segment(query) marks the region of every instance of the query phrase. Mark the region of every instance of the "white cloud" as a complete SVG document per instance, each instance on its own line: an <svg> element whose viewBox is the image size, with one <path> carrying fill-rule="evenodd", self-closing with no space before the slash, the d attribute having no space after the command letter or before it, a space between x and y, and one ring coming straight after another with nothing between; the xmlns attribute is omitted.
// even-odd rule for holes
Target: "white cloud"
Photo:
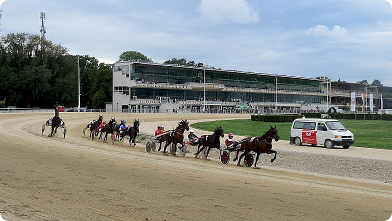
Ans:
<svg viewBox="0 0 392 221"><path fill-rule="evenodd" d="M335 26L331 29L324 25L317 25L317 26L308 30L307 33L308 35L312 35L324 37L339 38L344 38L348 36L348 33L346 29L338 25L333 25Z"/></svg>
<svg viewBox="0 0 392 221"><path fill-rule="evenodd" d="M386 0L387 2L391 4L391 8L392 6L392 0Z"/></svg>
<svg viewBox="0 0 392 221"><path fill-rule="evenodd" d="M235 23L258 23L259 19L257 12L253 9L251 7L246 0L202 0L199 9L199 11L202 17L216 23L223 22L229 20Z"/></svg>
<svg viewBox="0 0 392 221"><path fill-rule="evenodd" d="M0 0L0 8L1 6L1 5L7 0Z"/></svg>

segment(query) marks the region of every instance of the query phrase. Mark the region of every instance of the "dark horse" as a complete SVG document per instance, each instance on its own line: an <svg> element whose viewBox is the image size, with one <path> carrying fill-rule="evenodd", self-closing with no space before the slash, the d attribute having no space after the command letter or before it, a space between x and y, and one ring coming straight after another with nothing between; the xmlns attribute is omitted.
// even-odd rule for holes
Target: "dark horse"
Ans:
<svg viewBox="0 0 392 221"><path fill-rule="evenodd" d="M100 131L100 135L99 139L103 138L102 137L102 134L105 133L104 140L105 142L107 139L107 135L109 134L113 134L113 131L116 125L116 122L118 122L114 119L116 118L111 118L111 119L108 124L107 124L103 127L102 127ZM94 134L93 135L94 137Z"/></svg>
<svg viewBox="0 0 392 221"><path fill-rule="evenodd" d="M255 168L261 153L265 153L269 154L274 153L274 158L270 160L273 162L276 158L277 151L272 150L272 143L273 139L277 142L280 138L276 129L276 125L275 127L270 126L270 128L265 134L260 137L246 138L240 142L240 147L236 149L237 151L236 157L240 151L244 151L239 158L237 165L240 166L240 162L242 158L243 157L247 155L250 151L255 151L253 152L257 153L256 160L254 164ZM232 161L237 161L237 156L234 160Z"/></svg>
<svg viewBox="0 0 392 221"><path fill-rule="evenodd" d="M208 155L211 148L215 148L220 149L220 137L224 137L223 129L221 127L217 127L213 134L211 135L202 135L199 139L198 151L197 152L195 155L195 158L197 158L201 151L202 152L207 146L207 152L205 156L206 159ZM201 150L200 147L200 146L202 146Z"/></svg>
<svg viewBox="0 0 392 221"><path fill-rule="evenodd" d="M179 143L183 146L184 144L183 139L184 141L184 131L189 129L188 121L187 120L185 120L180 121L176 129L165 133L160 136L159 141L161 143L166 141L166 143L164 147L164 154L166 154L166 147L173 143L174 147L173 154L175 155L177 148L177 144ZM159 152L161 148L161 145L158 150Z"/></svg>
<svg viewBox="0 0 392 221"><path fill-rule="evenodd" d="M101 124L103 120L103 116L101 115L100 114L98 120L93 123L90 127L90 138L91 136L93 140L92 132L93 133L97 133L98 131L99 125Z"/></svg>
<svg viewBox="0 0 392 221"><path fill-rule="evenodd" d="M52 119L51 128L51 132L50 136L53 136L57 131L58 127L62 126L62 124L64 124L59 116L59 111L56 107L55 111L55 115Z"/></svg>
<svg viewBox="0 0 392 221"><path fill-rule="evenodd" d="M125 136L129 136L129 141L130 147L135 146L136 144L136 138L139 132L139 129L140 123L139 119L135 119L135 120L132 127L127 127L120 136L121 137L121 141ZM114 133L112 136L112 144L114 143L115 135Z"/></svg>

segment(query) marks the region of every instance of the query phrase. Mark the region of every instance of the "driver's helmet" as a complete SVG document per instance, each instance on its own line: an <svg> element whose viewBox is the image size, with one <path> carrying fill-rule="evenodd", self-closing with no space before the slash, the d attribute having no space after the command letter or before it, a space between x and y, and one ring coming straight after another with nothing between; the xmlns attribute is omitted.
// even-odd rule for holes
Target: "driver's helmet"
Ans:
<svg viewBox="0 0 392 221"><path fill-rule="evenodd" d="M190 129L189 132L192 133L195 131L192 129Z"/></svg>
<svg viewBox="0 0 392 221"><path fill-rule="evenodd" d="M106 121L103 121L104 124L106 124Z"/></svg>
<svg viewBox="0 0 392 221"><path fill-rule="evenodd" d="M163 127L160 125L158 125L158 129L161 128Z"/></svg>
<svg viewBox="0 0 392 221"><path fill-rule="evenodd" d="M126 121L123 121L123 124L126 124Z"/></svg>
<svg viewBox="0 0 392 221"><path fill-rule="evenodd" d="M229 137L233 137L233 133L229 133L228 135Z"/></svg>

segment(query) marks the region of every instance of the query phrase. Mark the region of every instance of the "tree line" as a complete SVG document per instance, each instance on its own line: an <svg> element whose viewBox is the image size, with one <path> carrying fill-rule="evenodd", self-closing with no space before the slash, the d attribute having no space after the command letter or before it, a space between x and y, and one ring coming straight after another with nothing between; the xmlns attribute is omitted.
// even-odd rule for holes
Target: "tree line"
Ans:
<svg viewBox="0 0 392 221"><path fill-rule="evenodd" d="M111 101L112 95L112 67L99 62L96 58L85 55L69 55L67 48L42 38L38 35L26 33L10 33L1 37L0 44L0 106L3 107L11 106L33 108L37 107L44 108L52 108L57 105L61 105L69 107L76 107L78 104L78 80L77 76L78 70L78 57L79 59L81 86L81 106L86 106L90 108L105 108L105 102Z"/></svg>
<svg viewBox="0 0 392 221"><path fill-rule="evenodd" d="M56 106L76 107L78 104L78 64L80 69L81 99L81 106L90 108L99 109L105 108L105 103L112 101L112 66L101 63L94 57L86 55L70 55L67 48L46 39L42 39L40 35L25 33L10 33L0 37L0 107L4 107L13 106L25 108L52 108ZM125 51L119 57L119 61L148 62L153 62L152 59L136 51ZM170 64L194 66L203 66L203 64L192 61L187 61L183 58L180 59L174 58L165 62L166 64Z"/></svg>

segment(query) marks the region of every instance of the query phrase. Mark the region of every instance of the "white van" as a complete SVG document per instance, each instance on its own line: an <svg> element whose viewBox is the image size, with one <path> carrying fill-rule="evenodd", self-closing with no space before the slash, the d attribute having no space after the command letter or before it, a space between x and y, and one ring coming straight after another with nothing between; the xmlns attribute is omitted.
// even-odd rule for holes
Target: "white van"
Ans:
<svg viewBox="0 0 392 221"><path fill-rule="evenodd" d="M314 146L319 145L325 146L327 148L332 148L335 146L341 146L346 149L350 147L354 142L354 135L341 124L338 120L328 119L301 118L300 118L295 120L294 119L291 129L290 144L302 145L303 144L310 144Z"/></svg>

